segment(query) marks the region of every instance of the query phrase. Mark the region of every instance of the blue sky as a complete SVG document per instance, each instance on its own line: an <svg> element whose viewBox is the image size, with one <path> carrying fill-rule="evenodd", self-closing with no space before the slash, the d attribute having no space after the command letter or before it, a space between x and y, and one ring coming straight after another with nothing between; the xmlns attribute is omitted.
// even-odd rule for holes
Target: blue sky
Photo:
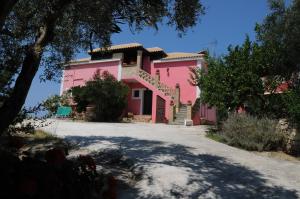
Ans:
<svg viewBox="0 0 300 199"><path fill-rule="evenodd" d="M226 53L227 48L230 44L235 45L241 44L244 40L247 33L251 39L255 39L254 28L256 22L260 23L269 12L267 0L202 0L202 2L206 8L206 14L202 16L199 24L195 27L187 32L187 34L180 38L174 28L163 25L160 26L158 31L147 28L140 32L133 34L125 25L123 28L123 32L112 36L112 43L115 44L135 42L141 43L146 47L158 46L162 48L167 52L198 52L204 49L208 49L216 55L218 56ZM25 104L25 106L33 106L50 96L59 93L60 84L58 83L48 81L46 82L40 82L38 76L41 74L42 70L40 70L34 80ZM76 56L78 58L87 57L87 55L84 51Z"/></svg>

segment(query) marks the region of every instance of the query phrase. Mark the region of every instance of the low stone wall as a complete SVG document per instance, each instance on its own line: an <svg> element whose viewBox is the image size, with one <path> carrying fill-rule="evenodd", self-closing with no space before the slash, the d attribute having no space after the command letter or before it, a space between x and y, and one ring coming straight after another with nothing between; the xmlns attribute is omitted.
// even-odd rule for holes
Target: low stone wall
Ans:
<svg viewBox="0 0 300 199"><path fill-rule="evenodd" d="M286 145L285 151L290 154L296 155L300 155L300 130L295 127L292 124L291 126L287 120L288 119L280 119L278 125L279 130L284 134L285 138L285 147Z"/></svg>
<svg viewBox="0 0 300 199"><path fill-rule="evenodd" d="M152 119L151 115L134 115L133 118L133 122L139 122L150 123L151 121L151 117Z"/></svg>

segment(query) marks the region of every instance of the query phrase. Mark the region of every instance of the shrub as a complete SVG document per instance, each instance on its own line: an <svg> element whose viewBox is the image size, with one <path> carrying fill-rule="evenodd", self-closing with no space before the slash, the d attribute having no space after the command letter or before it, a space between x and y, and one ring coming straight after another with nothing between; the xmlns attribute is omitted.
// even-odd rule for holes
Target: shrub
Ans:
<svg viewBox="0 0 300 199"><path fill-rule="evenodd" d="M58 95L54 95L49 97L49 98L42 102L42 105L45 110L48 111L48 116L52 116L56 113L59 106L69 106L69 103L70 93L66 92L64 94L60 96Z"/></svg>
<svg viewBox="0 0 300 199"><path fill-rule="evenodd" d="M259 118L244 114L231 114L228 118L223 124L223 132L224 140L230 145L246 149L247 150L266 151L283 149L284 137L276 128L277 124L277 121L266 118Z"/></svg>
<svg viewBox="0 0 300 199"><path fill-rule="evenodd" d="M300 85L298 82L298 85L293 89L287 92L282 95L283 101L287 111L287 117L290 121L296 125L299 130L300 128Z"/></svg>
<svg viewBox="0 0 300 199"><path fill-rule="evenodd" d="M111 75L107 71L102 74L96 73L91 81L86 82L85 86L78 87L74 87L72 90L73 100L77 103L76 108L78 112L86 111L87 106L93 106L93 113L90 119L92 121L108 122L119 121L124 110L127 104L128 88L124 83L118 81Z"/></svg>

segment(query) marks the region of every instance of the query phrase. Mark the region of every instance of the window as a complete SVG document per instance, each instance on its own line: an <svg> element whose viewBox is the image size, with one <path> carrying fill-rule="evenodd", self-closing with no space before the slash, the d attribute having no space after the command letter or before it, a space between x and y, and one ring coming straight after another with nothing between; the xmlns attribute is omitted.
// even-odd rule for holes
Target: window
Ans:
<svg viewBox="0 0 300 199"><path fill-rule="evenodd" d="M140 97L140 90L138 89L133 89L132 92L132 98L135 99L140 99L141 95Z"/></svg>

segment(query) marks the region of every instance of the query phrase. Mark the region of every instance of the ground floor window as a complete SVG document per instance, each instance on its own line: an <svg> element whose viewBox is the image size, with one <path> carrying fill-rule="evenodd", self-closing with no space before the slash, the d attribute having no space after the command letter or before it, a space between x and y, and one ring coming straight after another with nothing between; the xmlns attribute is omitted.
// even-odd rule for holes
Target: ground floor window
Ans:
<svg viewBox="0 0 300 199"><path fill-rule="evenodd" d="M141 90L139 89L133 89L132 92L132 98L135 99L140 99L141 97Z"/></svg>

